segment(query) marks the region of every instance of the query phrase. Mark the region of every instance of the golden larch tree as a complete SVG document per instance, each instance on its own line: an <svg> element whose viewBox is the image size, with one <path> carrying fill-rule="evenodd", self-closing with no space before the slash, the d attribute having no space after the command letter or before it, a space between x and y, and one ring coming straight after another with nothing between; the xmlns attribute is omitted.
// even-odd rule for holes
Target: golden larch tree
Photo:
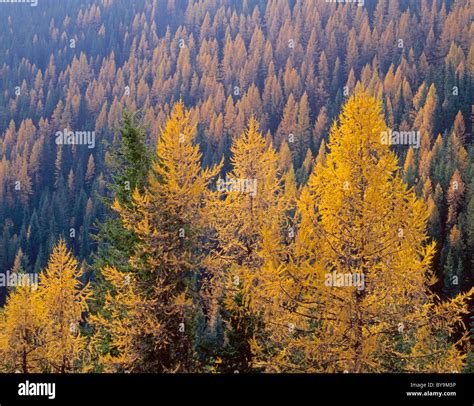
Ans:
<svg viewBox="0 0 474 406"><path fill-rule="evenodd" d="M325 165L317 164L298 201L299 226L294 244L284 248L273 238L263 245L265 262L254 275L253 283L246 285L252 308L263 317L267 330L266 340L254 340L251 345L260 365L271 371L325 372L460 371L464 362L463 347L468 342L465 334L455 341L454 331L466 331L461 317L467 312L466 303L471 292L442 303L429 288L436 280L430 266L435 250L434 244L427 241L426 229L428 209L402 181L396 157L381 141L381 133L387 130L381 111L381 103L359 89L345 105L337 123L332 126Z"/></svg>
<svg viewBox="0 0 474 406"><path fill-rule="evenodd" d="M47 265L40 275L38 293L45 308L45 314L46 322L42 334L44 346L44 366L45 370L58 373L75 372L80 371L83 366L82 361L86 360L87 353L86 349L87 345L86 337L80 332L80 325L83 321L83 317L88 309L87 301L90 297L89 285L84 285L81 281L84 272L72 254L67 248L64 240L60 239L54 248Z"/></svg>
<svg viewBox="0 0 474 406"><path fill-rule="evenodd" d="M196 368L193 347L193 319L195 308L194 282L197 275L200 260L197 249L204 224L205 202L208 191L207 185L218 172L219 168L201 170L201 154L198 146L194 145L196 127L181 101L175 105L157 143L156 158L149 176L148 186L142 194L135 190L131 206L123 206L116 200L113 208L120 216L125 227L133 231L138 240L135 253L130 260L131 272L122 272L109 266L102 271L110 288L107 294L103 313L93 319L99 336L106 334L109 338L109 348L102 352L100 359L106 370L113 370L133 372L191 372Z"/></svg>
<svg viewBox="0 0 474 406"><path fill-rule="evenodd" d="M212 196L211 213L211 223L215 231L215 243L206 259L205 264L213 276L213 294L216 301L223 300L223 305L227 327L228 351L233 354L223 362L225 367L231 370L247 371L251 360L249 340L257 329L258 321L248 307L248 297L244 295L243 287L251 274L261 265L262 259L259 252L265 234L279 235L281 229L286 227L285 210L296 192L284 194L284 182L279 171L279 157L274 148L262 134L259 129L259 123L252 117L243 133L235 138L231 150L232 154L231 158L232 170L217 181L217 191ZM288 189L295 188L293 174L291 170L287 176L286 184Z"/></svg>
<svg viewBox="0 0 474 406"><path fill-rule="evenodd" d="M44 351L43 344L43 332L46 321L44 304L40 299L35 285L30 284L26 284L21 286L17 286L14 290L10 291L6 304L0 316L0 370L7 372L19 372L23 373L42 372L41 362L43 358Z"/></svg>

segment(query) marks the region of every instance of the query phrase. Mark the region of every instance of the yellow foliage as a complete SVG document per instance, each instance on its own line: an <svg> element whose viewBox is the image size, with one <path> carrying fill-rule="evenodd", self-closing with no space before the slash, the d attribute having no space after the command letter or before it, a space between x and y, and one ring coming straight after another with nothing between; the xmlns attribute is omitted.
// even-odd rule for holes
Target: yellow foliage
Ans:
<svg viewBox="0 0 474 406"><path fill-rule="evenodd" d="M41 273L38 286L31 284L20 286L10 293L0 321L0 366L8 372L76 372L82 369L84 359L87 359L86 338L80 333L80 324L87 309L87 301L90 297L89 286L83 286L79 280L84 272L78 266L77 261L67 249L64 239L60 239L54 248L46 269Z"/></svg>
<svg viewBox="0 0 474 406"><path fill-rule="evenodd" d="M460 314L466 311L466 294L440 305L430 292L429 285L435 279L430 267L435 250L434 244L427 242L426 227L428 209L402 181L395 155L380 140L381 133L386 130L380 103L360 90L345 105L337 123L332 128L326 162L317 164L306 187L302 190L298 203L299 228L294 244L278 248L278 242L263 245L265 262L254 273L254 281L246 286L253 308L263 316L270 341L254 344L258 363L271 371L320 372L444 371L449 364L459 369L462 364L461 346L467 343L465 339L454 345L447 342L447 336L460 321Z"/></svg>

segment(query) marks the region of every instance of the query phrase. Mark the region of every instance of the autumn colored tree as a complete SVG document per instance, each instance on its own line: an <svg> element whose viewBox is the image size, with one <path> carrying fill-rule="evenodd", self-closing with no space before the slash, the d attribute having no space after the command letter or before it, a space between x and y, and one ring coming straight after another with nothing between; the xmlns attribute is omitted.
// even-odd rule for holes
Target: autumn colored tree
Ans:
<svg viewBox="0 0 474 406"><path fill-rule="evenodd" d="M87 342L86 338L81 331L81 324L88 309L87 302L90 298L90 290L88 285L84 285L81 280L84 271L67 248L64 240L60 239L54 248L46 268L41 274L38 292L45 310L45 325L43 326L42 337L44 355L43 362L46 371L59 373L76 372L84 369L83 361L88 359L86 350Z"/></svg>
<svg viewBox="0 0 474 406"><path fill-rule="evenodd" d="M20 273L22 282L11 291L0 321L0 366L9 372L54 372L59 373L76 372L84 369L84 360L87 364L86 338L80 331L80 324L84 319L90 292L87 286L83 286L79 279L83 273L76 260L67 249L64 240L60 239L49 259L48 266L40 275L39 286L35 281L32 274Z"/></svg>
<svg viewBox="0 0 474 406"><path fill-rule="evenodd" d="M44 348L43 331L47 321L45 317L45 308L34 285L27 284L17 287L9 296L6 304L0 316L0 370L4 372L19 372L24 373L43 372L42 362L44 354Z"/></svg>
<svg viewBox="0 0 474 406"><path fill-rule="evenodd" d="M114 327L85 324L82 329L95 338L93 370L145 370L148 361L143 361L133 334L121 334L128 347L106 331L133 330L142 320L142 309L155 296L141 288L153 278L142 273L149 258L156 257L168 267L158 248L152 254L138 246L142 238L123 218L153 210L160 210L168 204L153 194L148 183L152 162L160 159L153 150L176 102L180 97L189 108L190 121L197 126L194 141L202 155L199 166L209 169L223 160L222 178L232 178L231 146L244 131L252 114L257 119L267 145L273 144L278 157L279 192L269 196L265 211L253 206L261 196L235 203L215 184L206 187L198 220L184 230L183 247L190 255L184 286L189 287L186 320L194 320L185 340L193 342L195 359L208 371L256 370L248 340L266 341L258 333L268 322L253 309L245 275L258 272L272 257L276 264L293 262L299 270L305 250L295 245L311 227L303 227L302 202L316 201L314 188L307 185L313 169L327 166L329 128L360 82L369 94L382 101L385 124L394 131L421 131L421 148L394 147L406 184L427 205L429 240L437 244L431 268L441 280L430 288L433 292L451 297L473 285L474 265L472 219L473 164L472 109L474 53L470 1L380 0L363 8L317 1L186 1L142 0L129 9L127 0L108 0L100 2L84 2L48 9L38 18L37 13L24 13L24 7L12 7L0 17L0 63L0 271L41 272L60 236L66 238L68 248L87 269L83 279L90 280L95 292L89 310L110 322L114 311ZM55 132L95 131L95 145L55 144ZM238 303L237 308L259 323L241 324L239 313L226 313L224 302L227 296ZM0 308L15 290L0 285ZM118 348L132 348L130 360L122 359ZM133 195L148 197L151 203L137 205ZM227 357L216 358L229 341ZM110 210L116 198L122 211ZM167 234L158 242L165 252ZM117 302L104 307L107 295ZM159 371L163 365L155 363L150 369ZM239 286L228 280L238 275ZM256 169L274 174L264 165ZM264 175L257 174L259 190ZM155 213L149 217L161 222ZM162 212L174 218L168 209Z"/></svg>
<svg viewBox="0 0 474 406"><path fill-rule="evenodd" d="M428 243L426 234L427 208L404 184L399 174L396 157L380 140L380 133L386 130L379 102L359 89L344 107L337 124L332 127L326 164L316 167L298 202L298 212L301 220L295 242L287 255L275 238L269 240L263 255L267 259L246 285L252 306L265 320L270 342L254 340L251 345L260 364L270 371L338 372L431 371L462 370L464 357L461 347L466 344L466 334L456 341L453 334L458 329L464 330L462 316L467 313L467 301L472 291L442 303L430 289L436 279L430 267L435 248L433 243Z"/></svg>
<svg viewBox="0 0 474 406"><path fill-rule="evenodd" d="M207 186L219 169L201 170L199 146L193 145L197 129L181 101L174 106L169 119L161 133L156 148L157 160L152 165L147 186L141 194L136 187L130 205L121 204L116 198L113 206L127 230L131 230L137 237L136 249L130 260L130 270L123 272L113 267L105 267L102 272L111 289L107 292L103 313L92 319L98 330L98 337L105 335L111 337L108 346L102 353L100 359L106 370L155 372L192 371L197 366L192 347L194 307L193 291L200 258L196 255L204 210L203 202L207 193Z"/></svg>
<svg viewBox="0 0 474 406"><path fill-rule="evenodd" d="M267 229L274 231L285 226L284 212L285 206L282 183L278 170L278 156L276 152L259 131L259 124L255 118L251 118L245 131L235 139L231 149L232 171L217 181L217 193L213 195L212 206L212 224L215 229L215 247L206 262L213 275L214 295L223 300L224 319L227 324L227 344L224 348L224 353L219 355L222 361L221 369L230 372L235 370L247 372L251 369L251 354L249 341L258 330L261 323L255 315L248 307L247 298L242 290L243 284L247 274L255 271L261 262L259 252L262 242L262 232Z"/></svg>

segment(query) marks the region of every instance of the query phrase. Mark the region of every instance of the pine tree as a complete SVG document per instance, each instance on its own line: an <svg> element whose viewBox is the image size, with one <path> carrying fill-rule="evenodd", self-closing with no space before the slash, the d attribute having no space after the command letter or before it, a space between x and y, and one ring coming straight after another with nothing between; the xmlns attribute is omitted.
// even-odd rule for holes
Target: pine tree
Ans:
<svg viewBox="0 0 474 406"><path fill-rule="evenodd" d="M94 156L91 154L89 157L87 165L87 168L85 178L85 183L90 187L92 183L94 178L95 168Z"/></svg>
<svg viewBox="0 0 474 406"><path fill-rule="evenodd" d="M404 180L409 186L413 186L415 184L416 174L416 169L414 155L414 151L412 147L410 147L407 154L403 168L404 176Z"/></svg>
<svg viewBox="0 0 474 406"><path fill-rule="evenodd" d="M466 144L466 135L467 137L466 131L466 127L464 121L463 115L462 115L461 111L458 111L455 118L453 126L454 130L458 137L461 143L464 145Z"/></svg>
<svg viewBox="0 0 474 406"><path fill-rule="evenodd" d="M449 229L456 223L459 209L462 203L464 192L464 183L461 177L459 170L456 169L451 179L447 195L448 209L447 227Z"/></svg>
<svg viewBox="0 0 474 406"><path fill-rule="evenodd" d="M124 111L122 115L122 126L119 131L121 136L118 148L108 156L107 162L112 178L106 186L108 194L102 197L102 201L110 210L114 200L118 201L122 206L127 207L131 206L133 190L143 191L147 182L147 178L151 163L151 156L146 145L146 133L145 129L138 119L136 114ZM125 272L129 270L128 260L132 256L137 239L133 231L124 227L122 219L112 211L100 225L98 234L95 238L98 244L98 251L94 258L93 268L94 272L94 292L95 300L91 307L94 312L99 311L104 299L105 292L108 287L101 274L101 269L107 266L112 266Z"/></svg>
<svg viewBox="0 0 474 406"><path fill-rule="evenodd" d="M307 153L308 149L311 145L311 134L310 113L308 99L306 91L301 98L298 108L298 112L295 132L296 138L298 143L297 148L298 153L296 157L296 165L300 166L304 160Z"/></svg>

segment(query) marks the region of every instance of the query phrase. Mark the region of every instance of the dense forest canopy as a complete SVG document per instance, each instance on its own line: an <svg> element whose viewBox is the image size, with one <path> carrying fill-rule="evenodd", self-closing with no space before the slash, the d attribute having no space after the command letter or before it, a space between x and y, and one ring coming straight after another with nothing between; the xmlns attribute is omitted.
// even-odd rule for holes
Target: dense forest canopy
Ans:
<svg viewBox="0 0 474 406"><path fill-rule="evenodd" d="M38 355L42 362L31 361L30 370L233 371L442 371L474 368L463 321L469 328L469 297L464 295L474 284L474 158L472 114L474 55L472 11L468 0L369 0L339 3L317 0L38 0L38 4L0 4L0 274L40 274L38 292L0 286L0 302L3 306L10 291L11 303L32 302L31 313L54 301L56 266L68 268L71 310L63 327L71 333L47 329L38 335L64 341ZM366 284L332 297L321 293L319 277L344 269L366 276ZM407 237L412 245L396 242L403 254L388 253L386 243ZM360 329L353 329L344 303L355 308ZM399 335L386 341L378 338L393 322ZM5 332L14 331L12 305L4 318ZM319 319L316 314L331 315L331 309L340 309L337 323ZM37 316L27 328L37 331L45 320ZM374 277L378 286L393 284L397 289L369 289ZM16 356L7 353L4 365L16 365ZM80 284L88 284L87 291L74 295ZM56 366L62 357L71 358L67 365ZM446 353L442 360L425 354ZM338 282L327 275L326 287ZM126 289L117 283L126 275ZM274 292L284 289L286 300ZM424 329L422 319L433 323Z"/></svg>

